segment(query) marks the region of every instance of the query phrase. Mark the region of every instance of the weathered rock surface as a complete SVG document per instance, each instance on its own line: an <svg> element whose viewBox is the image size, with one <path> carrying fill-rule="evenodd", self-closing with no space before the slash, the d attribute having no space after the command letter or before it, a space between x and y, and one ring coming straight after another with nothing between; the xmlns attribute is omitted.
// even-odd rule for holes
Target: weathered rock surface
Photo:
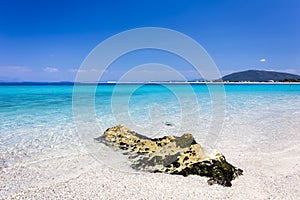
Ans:
<svg viewBox="0 0 300 200"><path fill-rule="evenodd" d="M152 172L159 172L186 176L191 175L197 175L209 177L208 183L212 184L216 183L225 186L232 186L231 181L240 175L242 175L242 170L228 163L225 158L221 153L217 152L211 155L205 155L200 144L197 144L192 134L185 134L180 137L172 136L167 136L160 138L156 138L152 139L139 134L122 125L118 125L110 128L105 131L103 136L96 139L123 150L125 155L129 155L129 159L133 162L131 166L135 169L144 170Z"/></svg>

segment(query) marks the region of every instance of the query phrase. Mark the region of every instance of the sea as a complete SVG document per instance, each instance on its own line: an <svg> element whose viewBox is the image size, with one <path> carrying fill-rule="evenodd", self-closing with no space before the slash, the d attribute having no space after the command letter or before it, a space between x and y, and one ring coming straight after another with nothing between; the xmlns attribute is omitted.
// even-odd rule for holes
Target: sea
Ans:
<svg viewBox="0 0 300 200"><path fill-rule="evenodd" d="M300 143L300 84L223 84L174 84L170 83L124 84L49 84L8 84L0 86L0 168L63 149L86 149L100 160L105 160L105 150L100 153L93 149L102 147L94 139L102 135L107 128L117 125L122 124L139 133L148 137L160 137L166 135L174 135L179 136L185 133L191 133L200 144L209 151L213 149L217 149L228 154L232 152L237 152L244 156L261 155L285 150Z"/></svg>

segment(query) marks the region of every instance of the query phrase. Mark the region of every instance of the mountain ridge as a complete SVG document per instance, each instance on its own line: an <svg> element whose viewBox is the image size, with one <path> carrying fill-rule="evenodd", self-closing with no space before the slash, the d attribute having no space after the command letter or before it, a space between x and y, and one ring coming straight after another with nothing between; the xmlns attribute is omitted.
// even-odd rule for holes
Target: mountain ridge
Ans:
<svg viewBox="0 0 300 200"><path fill-rule="evenodd" d="M289 73L272 71L262 70L247 70L245 71L244 71L232 73L228 75L223 76L222 79L223 81L238 82L244 81L257 82L277 81L281 82L288 81L300 81L300 76L298 75Z"/></svg>

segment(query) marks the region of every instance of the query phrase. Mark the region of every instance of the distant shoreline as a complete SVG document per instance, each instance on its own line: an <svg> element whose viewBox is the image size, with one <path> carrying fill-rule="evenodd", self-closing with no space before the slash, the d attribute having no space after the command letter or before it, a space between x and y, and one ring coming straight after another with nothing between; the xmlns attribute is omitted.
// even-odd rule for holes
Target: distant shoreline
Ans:
<svg viewBox="0 0 300 200"><path fill-rule="evenodd" d="M159 82L101 82L97 83L97 82L80 83L72 82L0 82L0 86L12 86L33 85L62 85L60 86L69 85L139 85L143 84L154 85L158 84L171 85L189 85L187 84L196 85L257 85L261 84L272 85L279 85L300 84L300 82L161 82L157 81Z"/></svg>

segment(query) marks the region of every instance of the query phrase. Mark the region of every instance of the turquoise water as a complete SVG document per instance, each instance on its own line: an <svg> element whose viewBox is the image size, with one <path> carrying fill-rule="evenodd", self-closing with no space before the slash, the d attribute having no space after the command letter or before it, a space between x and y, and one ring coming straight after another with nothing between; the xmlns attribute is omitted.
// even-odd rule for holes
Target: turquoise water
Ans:
<svg viewBox="0 0 300 200"><path fill-rule="evenodd" d="M224 86L224 109L219 113L213 113L212 93L221 94L223 87L219 85L212 85L208 87L204 85L164 85L104 85L98 86L94 101L95 118L101 130L119 123L123 123L140 132L152 136L158 136L172 133L180 135L184 132L192 132L199 141L205 142L210 133L210 127L218 127L220 124L212 123L214 117L219 119L222 128L214 140L219 148L226 150L230 146L240 151L246 151L253 148L261 147L262 151L267 151L275 149L274 142L279 141L285 141L287 146L281 148L285 148L292 143L299 142L299 134L294 134L300 131L300 84L266 84L250 85L235 84ZM0 86L0 154L5 163L11 163L24 158L46 153L54 149L65 148L75 148L80 145L82 139L76 129L76 125L73 120L73 106L72 101L73 85L19 85L17 86ZM85 98L85 93L89 92L93 86L77 86L82 94L80 104L82 111L89 100ZM89 134L91 138L103 133L94 132ZM172 126L167 126L165 122L171 122Z"/></svg>

